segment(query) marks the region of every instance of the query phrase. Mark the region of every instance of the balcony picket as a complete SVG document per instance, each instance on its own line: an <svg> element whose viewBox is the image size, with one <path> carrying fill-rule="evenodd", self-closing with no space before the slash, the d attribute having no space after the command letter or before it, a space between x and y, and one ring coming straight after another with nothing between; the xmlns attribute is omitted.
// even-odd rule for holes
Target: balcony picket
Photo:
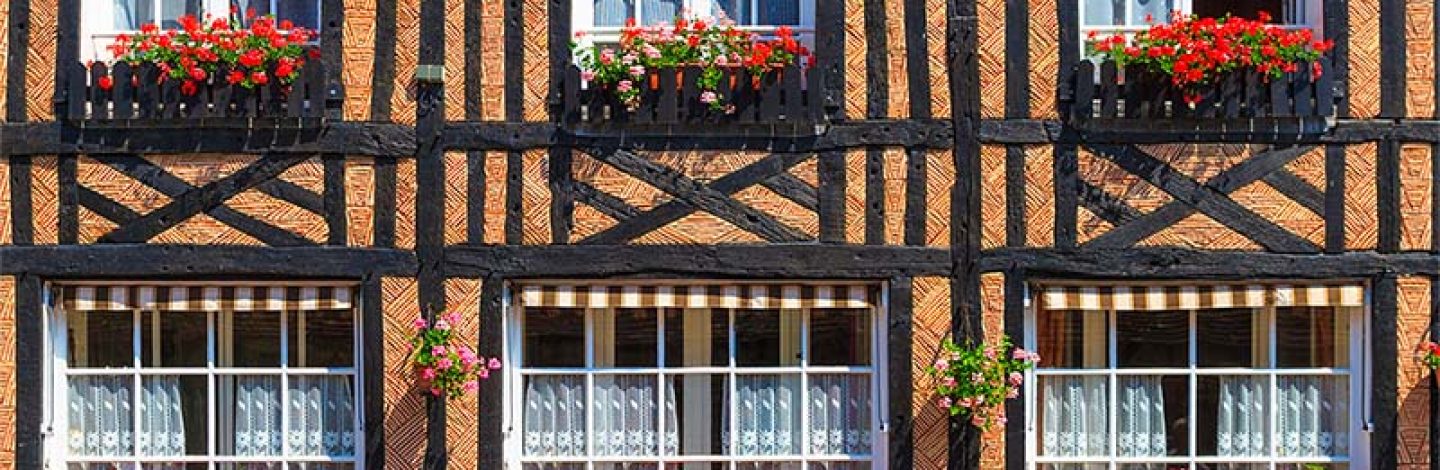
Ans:
<svg viewBox="0 0 1440 470"><path fill-rule="evenodd" d="M66 103L61 107L63 120L86 126L159 127L220 125L225 127L248 126L315 127L324 122L328 109L339 104L330 99L322 61L311 61L301 69L296 79L289 85L282 85L275 81L251 89L228 83L229 68L221 66L204 80L198 81L194 94L181 93L182 80L170 79L160 80L161 72L154 64L144 63L134 67L129 63L77 65L66 70ZM111 85L108 90L100 86L103 77L110 77Z"/></svg>
<svg viewBox="0 0 1440 470"><path fill-rule="evenodd" d="M1310 62L1297 64L1297 71L1270 79L1253 70L1242 70L1218 78L1207 86L1190 91L1200 99L1193 106L1186 103L1183 91L1170 84L1169 76L1141 68L1127 70L1110 60L1097 64L1085 60L1076 67L1076 102L1069 117L1072 123L1092 127L1102 126L1111 121L1148 121L1157 127L1167 120L1229 120L1263 118L1307 119L1333 117L1337 97L1329 59L1319 61L1322 73L1317 79L1312 75Z"/></svg>
<svg viewBox="0 0 1440 470"><path fill-rule="evenodd" d="M649 125L723 124L820 124L825 115L820 68L806 69L799 65L790 65L782 69L767 71L757 76L744 68L722 68L718 85L714 91L723 98L727 111L712 109L710 105L700 100L704 91L698 82L704 69L692 66L652 70L634 85L641 88L638 101L632 108L619 101L612 89L581 80L579 68L568 67L559 87L558 119L564 124L626 124Z"/></svg>

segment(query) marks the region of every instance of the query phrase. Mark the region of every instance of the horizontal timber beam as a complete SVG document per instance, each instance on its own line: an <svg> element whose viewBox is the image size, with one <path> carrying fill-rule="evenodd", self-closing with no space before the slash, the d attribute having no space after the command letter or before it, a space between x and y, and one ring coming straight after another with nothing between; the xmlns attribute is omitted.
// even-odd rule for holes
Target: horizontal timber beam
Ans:
<svg viewBox="0 0 1440 470"><path fill-rule="evenodd" d="M709 246L690 245L614 246L453 246L446 249L446 275L456 277L550 278L670 277L755 278L769 279L778 278L878 279L896 276L944 276L950 272L949 250L941 248L886 246L792 245L731 245Z"/></svg>
<svg viewBox="0 0 1440 470"><path fill-rule="evenodd" d="M1189 126L1182 128L1178 122L1157 124L1153 122L1119 123L1106 127L1068 128L1060 121L1024 119L993 119L982 121L980 139L984 144L1044 144L1062 142L1123 144L1170 143L1250 143L1275 144L1361 143L1388 139L1406 142L1440 143L1440 120L1341 120L1322 132L1315 132L1324 123L1291 121L1248 121L1242 126L1223 120L1195 120L1185 122Z"/></svg>
<svg viewBox="0 0 1440 470"><path fill-rule="evenodd" d="M0 246L0 274L29 273L51 278L108 277L229 276L307 278L349 278L358 279L367 274L414 276L418 266L414 253L398 250L334 247L267 247L200 245L117 245Z"/></svg>
<svg viewBox="0 0 1440 470"><path fill-rule="evenodd" d="M558 146L581 147L616 147L639 151L677 150L749 150L779 152L810 152L868 146L897 146L941 149L950 147L953 131L944 120L912 119L904 120L878 119L874 120L848 121L807 127L754 125L667 126L635 124L570 128L548 123L516 123L462 122L448 123L444 132L444 145L447 150L526 150Z"/></svg>
<svg viewBox="0 0 1440 470"><path fill-rule="evenodd" d="M1399 275L1440 275L1440 257L1424 252L1385 254L1370 252L1355 252L1335 255L1289 254L1237 251L1204 251L1176 248L1083 249L1069 252L1035 248L1000 248L983 252L981 263L982 271L993 272L1019 269L1034 277L1069 277L1135 279L1185 278L1196 279L1306 279L1366 277L1384 273Z"/></svg>
<svg viewBox="0 0 1440 470"><path fill-rule="evenodd" d="M413 155L415 151L415 129L410 126L381 123L331 123L318 128L294 128L194 127L194 123L179 120L176 127L158 128L154 127L134 128L113 127L101 128L79 128L57 122L0 124L0 155L72 153L76 154L127 153L333 153L355 155Z"/></svg>

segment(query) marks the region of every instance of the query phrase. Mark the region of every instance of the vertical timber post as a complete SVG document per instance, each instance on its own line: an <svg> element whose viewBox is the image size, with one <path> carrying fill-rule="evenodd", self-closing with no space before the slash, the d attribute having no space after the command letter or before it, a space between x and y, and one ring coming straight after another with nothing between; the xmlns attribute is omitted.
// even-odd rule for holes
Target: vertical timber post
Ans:
<svg viewBox="0 0 1440 470"><path fill-rule="evenodd" d="M952 335L957 342L980 341L983 337L980 305L979 268L981 224L979 190L980 159L979 132L980 115L978 58L977 54L978 24L976 0L948 0L947 62L954 132L953 156L956 179L951 195L952 232L950 241L952 260L951 284L952 302ZM948 468L952 470L969 470L980 469L980 430L952 416L949 422L949 439Z"/></svg>
<svg viewBox="0 0 1440 470"><path fill-rule="evenodd" d="M425 40L420 42L419 63L417 73L416 160L416 243L418 295L422 314L433 322L445 310L444 275L444 221L445 177L444 151L441 141L445 121L443 72L444 40ZM444 396L429 396L426 401L427 443L423 464L424 470L444 470L448 460L446 401ZM421 38L444 38L445 0L420 0Z"/></svg>

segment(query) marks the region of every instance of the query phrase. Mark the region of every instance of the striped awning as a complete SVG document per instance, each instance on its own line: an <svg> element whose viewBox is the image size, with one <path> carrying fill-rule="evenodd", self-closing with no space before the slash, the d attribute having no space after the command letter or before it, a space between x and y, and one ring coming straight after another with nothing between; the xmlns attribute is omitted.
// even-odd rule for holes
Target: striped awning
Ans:
<svg viewBox="0 0 1440 470"><path fill-rule="evenodd" d="M69 311L126 311L133 310L162 311L284 311L350 309L354 304L352 287L342 285L324 286L193 286L98 285L64 285L59 290L61 305Z"/></svg>
<svg viewBox="0 0 1440 470"><path fill-rule="evenodd" d="M773 284L732 284L724 285L525 285L519 286L521 306L534 307L591 308L640 308L663 307L689 308L781 309L798 308L869 308L878 305L877 290L872 286L859 285Z"/></svg>
<svg viewBox="0 0 1440 470"><path fill-rule="evenodd" d="M1312 306L1359 307L1364 305L1364 287L1359 284L1319 284L1307 285L1285 284L1202 284L1195 285L1039 285L1041 308L1049 310L1111 310L1128 311L1202 309Z"/></svg>

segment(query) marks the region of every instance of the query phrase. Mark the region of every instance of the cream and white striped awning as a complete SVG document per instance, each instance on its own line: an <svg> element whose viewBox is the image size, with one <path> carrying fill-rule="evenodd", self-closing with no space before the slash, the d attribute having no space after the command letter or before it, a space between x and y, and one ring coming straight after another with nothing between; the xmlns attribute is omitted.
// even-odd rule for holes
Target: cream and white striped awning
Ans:
<svg viewBox="0 0 1440 470"><path fill-rule="evenodd" d="M780 309L799 308L869 308L878 305L877 290L874 286L842 284L825 285L821 284L731 284L727 285L523 285L519 286L521 306L534 307L591 308L641 308L664 307L687 308Z"/></svg>
<svg viewBox="0 0 1440 470"><path fill-rule="evenodd" d="M1198 285L1042 285L1038 286L1040 293L1041 308L1049 310L1115 310L1126 311L1235 308L1311 306L1359 307L1364 305L1364 286L1359 284L1224 284Z"/></svg>
<svg viewBox="0 0 1440 470"><path fill-rule="evenodd" d="M162 311L280 311L348 309L354 306L353 287L342 285L314 286L190 286L104 285L66 285L59 288L61 306L70 311L126 311L133 310Z"/></svg>

